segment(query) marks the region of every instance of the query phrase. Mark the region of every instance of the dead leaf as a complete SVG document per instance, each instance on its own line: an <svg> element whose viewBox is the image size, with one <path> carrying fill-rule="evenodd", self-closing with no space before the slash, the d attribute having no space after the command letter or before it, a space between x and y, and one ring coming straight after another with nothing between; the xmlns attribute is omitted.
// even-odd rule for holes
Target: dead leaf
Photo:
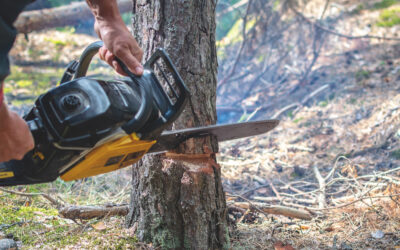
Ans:
<svg viewBox="0 0 400 250"><path fill-rule="evenodd" d="M294 250L294 248L289 244L285 245L283 242L279 241L278 241L274 243L274 249L277 250Z"/></svg>
<svg viewBox="0 0 400 250"><path fill-rule="evenodd" d="M103 231L106 230L107 227L106 226L104 222L102 221L99 222L95 224L92 224L92 226L95 230L99 231Z"/></svg>

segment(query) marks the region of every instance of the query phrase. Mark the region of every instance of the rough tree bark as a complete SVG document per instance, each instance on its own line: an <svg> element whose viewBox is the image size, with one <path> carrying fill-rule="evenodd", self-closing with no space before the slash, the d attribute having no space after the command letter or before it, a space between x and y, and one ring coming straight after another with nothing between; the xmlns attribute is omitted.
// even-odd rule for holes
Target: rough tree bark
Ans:
<svg viewBox="0 0 400 250"><path fill-rule="evenodd" d="M222 186L220 168L216 162L214 153L219 149L215 138L206 137L199 139L191 139L184 144L175 152L162 155L145 157L133 170L133 189L131 197L131 208L126 220L127 226L137 225L139 239L167 249L219 249L229 247L229 237L226 218L226 204ZM216 83L217 63L215 41L215 16L216 0L172 0L168 1L158 0L149 1L143 0L133 0L134 28L134 33L145 52L144 60L148 58L156 48L165 47L191 91L192 95L185 110L173 127L175 129L205 125L216 124Z"/></svg>

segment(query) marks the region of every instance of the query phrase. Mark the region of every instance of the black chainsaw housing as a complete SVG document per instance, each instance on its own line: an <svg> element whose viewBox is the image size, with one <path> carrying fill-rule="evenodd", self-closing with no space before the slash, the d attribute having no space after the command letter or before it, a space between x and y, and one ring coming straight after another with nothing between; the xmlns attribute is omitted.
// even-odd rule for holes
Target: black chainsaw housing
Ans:
<svg viewBox="0 0 400 250"><path fill-rule="evenodd" d="M75 79L71 81L72 75L75 71L68 68L62 79L61 85L40 96L31 110L24 118L27 122L35 141L35 148L26 154L23 159L0 163L0 186L40 183L53 181L63 173L84 159L80 153L95 147L98 142L122 128L127 134L135 132L140 138L157 137L166 126L173 122L182 111L189 95L188 90L165 52L161 50L157 51L145 66L144 74L140 77L134 76L121 62L121 64L130 77L124 79L107 81L85 77L87 67L92 57L101 45L101 43L94 43L83 54L79 63L81 67L72 64L76 69ZM175 103L171 101L151 67L160 58L166 59L180 93ZM12 171L13 177L1 178L5 176Z"/></svg>

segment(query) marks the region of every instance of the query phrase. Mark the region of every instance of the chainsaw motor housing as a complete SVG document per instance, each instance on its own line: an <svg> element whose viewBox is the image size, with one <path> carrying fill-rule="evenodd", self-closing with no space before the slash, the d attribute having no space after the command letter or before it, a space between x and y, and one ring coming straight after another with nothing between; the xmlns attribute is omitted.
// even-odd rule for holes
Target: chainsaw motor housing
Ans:
<svg viewBox="0 0 400 250"><path fill-rule="evenodd" d="M40 183L53 181L58 177L68 181L107 172L130 165L140 159L149 149L155 143L154 139L180 115L190 94L188 90L168 56L163 50L158 50L144 66L144 74L140 77L133 75L122 62L118 61L129 77L115 80L105 80L86 77L86 72L92 58L103 44L99 41L89 46L83 53L79 62L72 62L67 69L59 86L38 97L34 106L24 118L27 122L35 141L35 148L26 154L23 159L0 163L0 186ZM167 66L157 70L163 79L159 80L153 68L161 58ZM164 72L165 68L170 71L172 77L168 78ZM162 83L169 85L169 91L165 90ZM175 81L173 86L171 80Z"/></svg>

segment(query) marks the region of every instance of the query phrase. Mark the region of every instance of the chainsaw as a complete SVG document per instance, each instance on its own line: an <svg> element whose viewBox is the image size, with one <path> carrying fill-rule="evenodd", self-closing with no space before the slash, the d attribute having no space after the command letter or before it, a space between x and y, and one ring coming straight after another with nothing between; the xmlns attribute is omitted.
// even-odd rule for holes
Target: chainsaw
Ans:
<svg viewBox="0 0 400 250"><path fill-rule="evenodd" d="M16 160L0 163L0 186L7 186L51 182L59 177L66 182L110 172L136 163L147 153L160 153L174 149L181 143L190 138L215 135L218 141L223 141L256 135L268 132L278 125L278 120L270 120L224 125L216 125L171 131L165 131L180 115L190 97L190 92L164 49L158 49L144 65L143 76L135 76L120 60L116 59L128 76L123 79L101 80L86 76L92 58L102 46L102 42L94 42L86 48L78 61L72 61L67 67L58 86L39 96L33 107L24 117L34 138L35 148L27 153L22 160Z"/></svg>

